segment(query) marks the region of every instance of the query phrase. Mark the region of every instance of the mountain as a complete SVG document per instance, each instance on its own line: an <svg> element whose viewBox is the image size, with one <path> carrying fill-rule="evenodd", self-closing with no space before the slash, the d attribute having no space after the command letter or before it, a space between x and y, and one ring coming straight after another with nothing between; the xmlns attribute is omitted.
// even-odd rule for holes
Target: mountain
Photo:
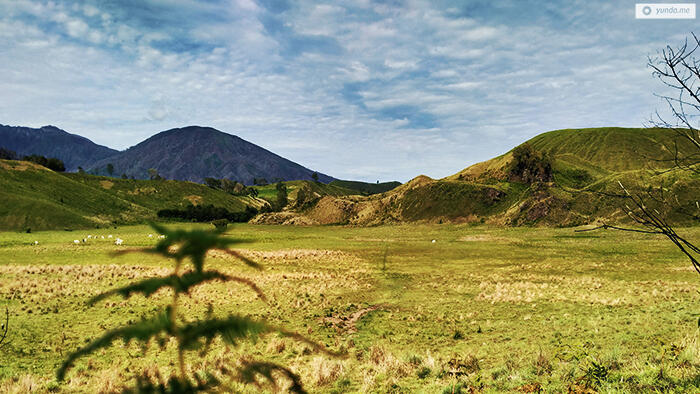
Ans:
<svg viewBox="0 0 700 394"><path fill-rule="evenodd" d="M687 147L671 129L612 128L558 130L541 134L500 156L468 167L454 175L438 180L420 176L385 193L369 196L324 196L315 205L298 211L299 218L285 218L288 223L348 224L365 225L398 222L482 222L505 225L535 225L572 226L604 221L613 223L627 220L623 200L615 195L622 194L619 182L634 193L644 193L651 188L663 187L665 195L675 197L667 204L656 204L651 198L646 202L665 212L673 223L685 223L689 220L682 212L697 212L696 200L700 192L700 177L689 172L672 168L676 143L682 153ZM257 223L280 222L271 213L254 219Z"/></svg>
<svg viewBox="0 0 700 394"><path fill-rule="evenodd" d="M207 177L232 179L246 184L252 184L255 178L264 178L269 182L280 180L311 180L313 171L240 138L208 127L190 126L182 128L177 128L161 132L134 146L107 159L101 160L93 164L90 169L101 174L107 174L107 165L112 164L116 177L125 174L129 177L149 178L149 169L155 169L163 178L201 182ZM327 183L335 178L318 173L319 181Z"/></svg>
<svg viewBox="0 0 700 394"><path fill-rule="evenodd" d="M10 126L0 124L0 147L14 151L20 156L36 154L48 157L54 157L63 161L67 171L75 171L80 166L87 168L90 164L118 153L118 151L94 143L88 139L74 134L69 133L54 126L44 126L38 129L26 127Z"/></svg>
<svg viewBox="0 0 700 394"><path fill-rule="evenodd" d="M33 163L22 161L0 160L0 213L0 230L34 230L93 228L125 224L142 223L147 220L155 220L157 212L162 209L183 209L190 204L223 207L232 212L243 212L248 205L258 209L267 204L264 200L247 196L236 196L195 183L170 180L128 180L74 173L57 173Z"/></svg>

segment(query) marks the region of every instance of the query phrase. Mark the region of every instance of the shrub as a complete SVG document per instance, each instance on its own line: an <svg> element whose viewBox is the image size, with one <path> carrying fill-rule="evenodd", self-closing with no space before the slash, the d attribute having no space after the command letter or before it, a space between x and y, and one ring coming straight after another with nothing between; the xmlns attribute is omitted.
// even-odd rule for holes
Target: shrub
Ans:
<svg viewBox="0 0 700 394"><path fill-rule="evenodd" d="M431 371L430 367L424 366L416 371L418 379L424 379L430 375Z"/></svg>
<svg viewBox="0 0 700 394"><path fill-rule="evenodd" d="M527 142L515 148L512 152L514 161L511 166L509 178L511 181L528 183L529 184L539 182L549 182L553 180L551 159L548 154L537 151Z"/></svg>
<svg viewBox="0 0 700 394"><path fill-rule="evenodd" d="M57 172L65 172L65 167L64 163L60 160L56 158L47 158L43 156L37 155L31 155L29 156L24 156L23 159L25 161L29 161L40 165L50 169Z"/></svg>
<svg viewBox="0 0 700 394"><path fill-rule="evenodd" d="M547 357L541 352L540 352L534 364L534 370L535 374L539 376L544 375L548 375L552 373L553 368L551 363Z"/></svg>
<svg viewBox="0 0 700 394"><path fill-rule="evenodd" d="M189 294L190 289L210 281L234 281L246 285L264 300L264 295L252 281L241 277L232 276L213 270L206 270L204 266L207 251L215 249L222 250L236 257L243 263L251 267L261 269L258 264L227 248L241 241L221 237L220 231L184 230L169 230L159 225L152 224L153 229L165 236L155 247L140 250L144 252L160 254L175 261L172 275L150 278L94 296L87 304L92 305L106 298L113 296L129 297L138 293L148 298L163 288L172 288L173 298L169 305L159 310L151 317L145 317L140 321L107 332L101 337L70 354L57 371L58 380L63 381L68 371L78 359L106 347L119 340L126 342L137 341L147 347L149 343L157 343L162 349L173 339L177 345L177 352L179 373L168 378L154 377L146 373L137 378L135 392L192 392L220 390L223 382L213 372L221 376L229 376L245 383L257 383L259 377L264 378L274 385L276 375L284 375L291 383L290 391L304 392L300 378L290 370L280 365L264 361L244 360L238 366L231 368L225 364L217 366L215 371L188 374L184 359L185 352L199 350L201 355L206 353L214 339L221 338L228 346L235 346L245 339L254 339L267 333L277 332L284 336L291 337L310 345L318 351L330 353L321 346L304 338L298 334L274 327L261 320L256 320L246 316L232 314L224 318L213 318L211 311L201 320L186 319L178 313L179 297ZM191 268L185 271L183 265L188 260Z"/></svg>
<svg viewBox="0 0 700 394"><path fill-rule="evenodd" d="M276 191L277 191L275 203L276 207L277 210L281 210L287 205L288 201L288 195L286 186L281 182L276 183Z"/></svg>
<svg viewBox="0 0 700 394"><path fill-rule="evenodd" d="M17 155L14 151L0 147L0 159L9 160L17 160Z"/></svg>
<svg viewBox="0 0 700 394"><path fill-rule="evenodd" d="M228 220L226 219L218 219L211 222L214 227L218 230L222 231L226 229L228 225Z"/></svg>
<svg viewBox="0 0 700 394"><path fill-rule="evenodd" d="M474 355L470 355L463 359L453 358L448 361L447 365L449 374L456 377L463 376L480 371L479 361Z"/></svg>

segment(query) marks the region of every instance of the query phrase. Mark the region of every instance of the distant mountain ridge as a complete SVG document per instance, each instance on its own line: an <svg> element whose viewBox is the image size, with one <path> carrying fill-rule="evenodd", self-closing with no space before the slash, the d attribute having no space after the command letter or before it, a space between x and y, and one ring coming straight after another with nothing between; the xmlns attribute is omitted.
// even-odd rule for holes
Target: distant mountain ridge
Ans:
<svg viewBox="0 0 700 394"><path fill-rule="evenodd" d="M80 167L93 173L118 177L124 175L138 179L149 179L149 169L155 169L162 178L202 183L205 177L235 180L247 184L253 184L255 178L265 179L269 182L280 180L312 180L315 172L320 182L329 183L336 178L309 169L234 135L222 132L211 127L190 126L163 131L124 151L119 151L96 144L84 137L69 133L54 126L45 126L38 128L0 125L0 147L14 151L21 156L35 154L61 159L65 163L67 171L74 172Z"/></svg>
<svg viewBox="0 0 700 394"><path fill-rule="evenodd" d="M255 178L264 178L269 182L280 180L311 180L315 171L309 169L238 137L209 127L190 126L181 128L176 128L161 132L132 147L113 156L99 161L90 166L90 170L106 176L109 163L113 166L113 176L120 176L124 174L129 177L144 179L149 177L149 169L155 169L163 178L197 182L201 182L207 177L235 180L247 184L252 184ZM333 181L333 177L317 172L319 181L326 183Z"/></svg>
<svg viewBox="0 0 700 394"><path fill-rule="evenodd" d="M118 153L118 151L95 143L84 137L70 133L51 125L35 128L4 125L0 124L0 147L14 151L21 156L34 154L61 159L65 164L67 171L75 171L80 166L86 167L95 162Z"/></svg>

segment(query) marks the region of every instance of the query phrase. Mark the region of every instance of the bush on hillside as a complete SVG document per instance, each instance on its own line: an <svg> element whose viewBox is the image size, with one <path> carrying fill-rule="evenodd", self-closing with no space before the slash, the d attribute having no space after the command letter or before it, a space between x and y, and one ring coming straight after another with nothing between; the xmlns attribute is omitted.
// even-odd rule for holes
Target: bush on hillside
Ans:
<svg viewBox="0 0 700 394"><path fill-rule="evenodd" d="M63 162L59 159L55 158L47 158L43 156L37 155L31 155L29 156L24 156L23 160L35 163L50 169L57 172L65 172L65 166Z"/></svg>
<svg viewBox="0 0 700 394"><path fill-rule="evenodd" d="M254 197L258 195L258 191L253 187L247 187L242 183L233 180L225 179L220 179L209 177L205 177L204 181L207 186L213 189L220 190L232 195L239 196L252 196Z"/></svg>
<svg viewBox="0 0 700 394"><path fill-rule="evenodd" d="M276 195L275 206L276 210L281 210L287 205L288 201L288 195L286 186L281 182L276 183L276 189L277 193Z"/></svg>
<svg viewBox="0 0 700 394"><path fill-rule="evenodd" d="M7 160L17 160L17 155L14 151L0 147L0 159Z"/></svg>
<svg viewBox="0 0 700 394"><path fill-rule="evenodd" d="M514 149L512 153L514 158L509 176L509 180L515 182L521 182L530 184L540 182L550 182L553 180L552 161L549 154L537 151L528 143L524 143Z"/></svg>
<svg viewBox="0 0 700 394"><path fill-rule="evenodd" d="M217 230L221 230L222 231L226 229L229 223L227 219L218 219L211 222L211 223Z"/></svg>

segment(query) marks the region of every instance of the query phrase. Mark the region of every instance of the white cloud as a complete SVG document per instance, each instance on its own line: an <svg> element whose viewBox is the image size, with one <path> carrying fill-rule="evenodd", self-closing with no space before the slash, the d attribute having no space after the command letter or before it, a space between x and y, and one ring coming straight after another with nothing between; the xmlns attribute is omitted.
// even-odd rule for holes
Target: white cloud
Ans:
<svg viewBox="0 0 700 394"><path fill-rule="evenodd" d="M87 4L85 5L84 5L82 10L85 15L89 17L92 17L97 15L100 13L99 9L91 5Z"/></svg>
<svg viewBox="0 0 700 394"><path fill-rule="evenodd" d="M687 24L666 25L654 31L611 9L609 21L592 11L600 2L561 6L562 15L572 7L577 19L561 21L522 6L520 15L507 24L493 15L475 13L458 18L459 9L440 10L431 2L411 1L405 7L367 2L347 2L340 5L322 5L309 1L293 2L291 8L274 13L251 1L200 2L184 0L178 2L150 1L155 14L137 15L96 2L76 7L70 2L36 2L19 0L0 3L0 47L5 59L0 65L0 122L33 126L54 124L115 148L125 148L161 130L191 124L209 125L236 134L309 167L338 177L405 181L422 172L434 177L446 176L474 162L499 154L537 133L556 128L610 125L637 126L659 105L651 94L658 86L645 69L646 55L667 43L673 43L689 29Z"/></svg>
<svg viewBox="0 0 700 394"><path fill-rule="evenodd" d="M479 27L474 29L468 30L462 33L462 37L467 40L485 40L497 37L500 33L499 29L492 27L488 26Z"/></svg>

